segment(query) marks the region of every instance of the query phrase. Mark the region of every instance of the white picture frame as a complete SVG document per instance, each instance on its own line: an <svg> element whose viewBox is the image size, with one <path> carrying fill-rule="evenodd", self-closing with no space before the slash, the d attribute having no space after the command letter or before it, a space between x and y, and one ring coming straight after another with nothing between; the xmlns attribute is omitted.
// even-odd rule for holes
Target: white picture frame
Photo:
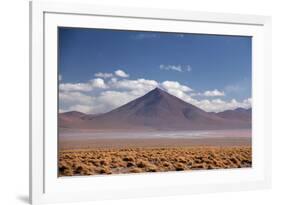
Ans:
<svg viewBox="0 0 281 205"><path fill-rule="evenodd" d="M88 4L60 3L35 1L30 3L30 134L30 203L39 204L54 202L67 202L137 197L172 195L226 191L236 191L254 189L267 188L271 187L271 54L271 18L264 16L195 12L180 10L146 9L101 6ZM252 78L253 94L253 167L249 169L202 171L174 173L161 173L130 175L87 177L57 178L57 86L57 26L104 28L156 31L217 34L226 35L244 35L253 37L253 74Z"/></svg>

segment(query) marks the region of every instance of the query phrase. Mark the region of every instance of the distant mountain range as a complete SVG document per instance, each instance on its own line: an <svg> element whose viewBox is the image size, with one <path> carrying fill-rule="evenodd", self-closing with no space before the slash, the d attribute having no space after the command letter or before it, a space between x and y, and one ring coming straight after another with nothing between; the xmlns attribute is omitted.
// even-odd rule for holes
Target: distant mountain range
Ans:
<svg viewBox="0 0 281 205"><path fill-rule="evenodd" d="M251 109L238 108L234 110L229 110L217 113L207 112L172 95L156 87L155 89L140 97L118 108L106 113L98 115L86 114L76 111L72 111L59 114L59 127L62 128L83 129L106 130L187 130L238 129L251 128Z"/></svg>

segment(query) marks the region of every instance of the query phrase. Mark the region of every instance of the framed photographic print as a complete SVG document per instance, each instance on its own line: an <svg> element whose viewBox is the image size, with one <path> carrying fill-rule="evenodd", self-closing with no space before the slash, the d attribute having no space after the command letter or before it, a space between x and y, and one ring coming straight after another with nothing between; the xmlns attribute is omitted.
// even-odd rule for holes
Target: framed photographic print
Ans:
<svg viewBox="0 0 281 205"><path fill-rule="evenodd" d="M30 200L33 204L136 197L244 190L270 187L271 181L271 94L270 75L271 71L270 52L270 17L245 15L151 9L108 7L80 4L34 2L30 3L30 66L30 109Z"/></svg>

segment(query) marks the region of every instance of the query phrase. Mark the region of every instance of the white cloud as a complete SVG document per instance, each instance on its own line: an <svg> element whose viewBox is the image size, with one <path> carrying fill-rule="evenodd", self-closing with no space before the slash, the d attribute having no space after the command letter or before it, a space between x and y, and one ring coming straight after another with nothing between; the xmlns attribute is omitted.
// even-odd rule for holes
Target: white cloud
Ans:
<svg viewBox="0 0 281 205"><path fill-rule="evenodd" d="M107 86L104 81L103 79L99 78L95 78L86 83L62 83L59 85L59 89L62 91L76 91L89 92L97 88L107 88Z"/></svg>
<svg viewBox="0 0 281 205"><path fill-rule="evenodd" d="M131 90L150 90L158 86L158 83L156 81L152 80L143 79L131 80L124 79L119 81L111 82L111 87L114 88L124 89Z"/></svg>
<svg viewBox="0 0 281 205"><path fill-rule="evenodd" d="M130 91L116 91L111 90L107 91L103 91L93 97L90 93L85 94L77 92L68 92L60 93L59 98L60 96L60 110L61 112L72 111L74 110L86 113L91 113L95 114L100 113L104 113L114 109L135 99L141 96L146 93L138 93Z"/></svg>
<svg viewBox="0 0 281 205"><path fill-rule="evenodd" d="M192 90L191 88L185 85L183 85L176 81L165 81L161 83L161 87L165 90L172 95L173 95L183 100L188 102L189 97L190 98L188 94L187 96L187 92L191 92Z"/></svg>
<svg viewBox="0 0 281 205"><path fill-rule="evenodd" d="M93 111L93 106L89 105L85 105L77 104L76 105L70 106L68 110L69 111L78 111L84 113L92 113Z"/></svg>
<svg viewBox="0 0 281 205"><path fill-rule="evenodd" d="M250 108L252 104L252 99L250 98L245 99L243 100L243 104L250 106L248 107Z"/></svg>
<svg viewBox="0 0 281 205"><path fill-rule="evenodd" d="M161 64L160 67L160 69L165 70L172 70L180 72L182 72L182 69L180 65L165 65Z"/></svg>
<svg viewBox="0 0 281 205"><path fill-rule="evenodd" d="M62 79L62 75L59 74L58 78L60 82Z"/></svg>
<svg viewBox="0 0 281 205"><path fill-rule="evenodd" d="M238 100L233 99L229 101L225 101L220 99L206 100L198 101L196 104L197 106L206 111L211 112L220 112L226 110L231 110L241 107L239 108L243 108L247 109L251 107L251 99L249 98L247 99L246 99L241 102L237 101Z"/></svg>
<svg viewBox="0 0 281 205"><path fill-rule="evenodd" d="M67 110L59 109L59 113L63 113L68 111Z"/></svg>
<svg viewBox="0 0 281 205"><path fill-rule="evenodd" d="M113 74L111 73L103 73L99 72L95 74L95 77L104 78L109 78L113 77Z"/></svg>
<svg viewBox="0 0 281 205"><path fill-rule="evenodd" d="M208 90L203 93L203 95L209 97L224 96L225 94L225 93L216 89L215 89L211 91Z"/></svg>
<svg viewBox="0 0 281 205"><path fill-rule="evenodd" d="M107 88L107 86L104 81L104 80L100 78L96 78L91 80L90 81L90 82L93 88Z"/></svg>
<svg viewBox="0 0 281 205"><path fill-rule="evenodd" d="M192 67L189 65L166 65L162 64L159 66L161 70L165 70L169 71L170 70L180 72L186 72L184 71L190 72L192 71Z"/></svg>
<svg viewBox="0 0 281 205"><path fill-rule="evenodd" d="M193 90L189 87L184 85L181 85L179 82L175 81L163 81L165 82L161 82L163 83L161 84L164 89L168 91L171 90L177 90L185 92L189 92Z"/></svg>
<svg viewBox="0 0 281 205"><path fill-rule="evenodd" d="M74 90L60 90L60 109L66 111L76 110L87 113L102 113L107 112L124 104L132 100L145 94L156 87L159 83L153 80L141 79L133 80L125 79L119 80L115 78L112 78L105 83L103 79L97 78L94 79L85 84L91 85L93 89L89 92L78 92Z"/></svg>
<svg viewBox="0 0 281 205"><path fill-rule="evenodd" d="M87 83L62 83L59 85L59 89L63 91L91 91L92 89L91 85L90 85Z"/></svg>
<svg viewBox="0 0 281 205"><path fill-rule="evenodd" d="M118 81L118 79L114 77L110 79L109 83L114 83Z"/></svg>
<svg viewBox="0 0 281 205"><path fill-rule="evenodd" d="M115 73L116 76L120 77L125 78L129 77L129 74L126 73L122 70L116 70Z"/></svg>

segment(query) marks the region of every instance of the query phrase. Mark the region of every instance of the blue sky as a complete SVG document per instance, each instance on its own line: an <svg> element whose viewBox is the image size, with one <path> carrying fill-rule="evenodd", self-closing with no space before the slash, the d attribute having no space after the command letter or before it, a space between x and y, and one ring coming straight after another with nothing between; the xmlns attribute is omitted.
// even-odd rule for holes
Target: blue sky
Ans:
<svg viewBox="0 0 281 205"><path fill-rule="evenodd" d="M117 86L116 89L107 85L111 78L116 78L117 81L137 81L138 79L153 80L160 84L166 81L172 82L176 82L180 85L190 88L193 91L183 89L184 94L195 100L213 100L218 99L228 102L232 100L239 102L251 98L251 38L238 36L203 35L197 34L183 34L152 32L142 32L95 29L69 28L59 28L59 73L61 77L60 84L88 84L98 77L97 73L105 73L112 74L112 77L101 78L106 86L101 89L103 90L93 89L87 91L80 89L60 89L61 95L73 92L79 92L84 95L88 95L92 97L97 97L107 91L124 92L128 91ZM59 107L63 110L67 110L66 105L71 106L69 102L64 103L62 99ZM113 73L117 70L120 70L127 74L127 77L121 77ZM208 95L208 91L212 91L214 95ZM176 93L173 89L172 94ZM178 98L181 94L177 93Z"/></svg>

